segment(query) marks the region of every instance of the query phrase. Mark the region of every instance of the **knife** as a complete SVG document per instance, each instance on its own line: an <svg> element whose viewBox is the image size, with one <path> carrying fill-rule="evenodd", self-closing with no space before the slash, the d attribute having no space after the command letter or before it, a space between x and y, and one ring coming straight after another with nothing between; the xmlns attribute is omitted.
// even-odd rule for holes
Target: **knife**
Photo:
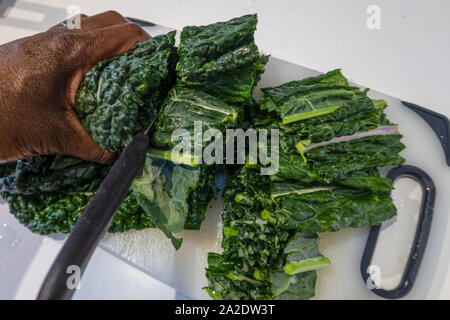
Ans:
<svg viewBox="0 0 450 320"><path fill-rule="evenodd" d="M157 116L155 116L145 133L138 133L122 152L117 160L76 223L64 245L51 267L38 293L37 300L67 300L71 299L86 267L99 242L107 230L116 212L127 195L134 179L142 172L150 142L149 134L155 123ZM75 279L75 284L71 281Z"/></svg>

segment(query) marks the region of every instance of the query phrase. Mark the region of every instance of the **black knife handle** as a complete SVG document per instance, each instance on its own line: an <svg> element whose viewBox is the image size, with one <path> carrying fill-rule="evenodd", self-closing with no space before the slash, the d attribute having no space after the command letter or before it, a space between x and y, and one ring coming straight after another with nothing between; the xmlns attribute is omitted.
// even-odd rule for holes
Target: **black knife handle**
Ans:
<svg viewBox="0 0 450 320"><path fill-rule="evenodd" d="M128 146L124 149L106 177L78 220L71 233L49 271L37 297L38 300L50 300L71 299L75 291L75 288L69 288L68 281L74 267L79 269L81 275L84 271L90 258L108 227L115 213L127 195L130 187L134 179L142 170L145 162L146 154L149 144L149 135L138 134ZM72 266L70 270L68 266Z"/></svg>

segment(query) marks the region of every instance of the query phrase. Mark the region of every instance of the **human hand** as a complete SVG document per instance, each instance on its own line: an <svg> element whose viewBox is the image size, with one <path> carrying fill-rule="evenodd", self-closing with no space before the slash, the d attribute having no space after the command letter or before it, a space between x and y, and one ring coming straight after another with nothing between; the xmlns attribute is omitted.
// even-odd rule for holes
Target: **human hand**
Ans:
<svg viewBox="0 0 450 320"><path fill-rule="evenodd" d="M77 91L86 73L99 61L122 54L132 48L137 42L149 39L149 35L139 26L130 22L116 12L110 11L89 17L81 15L81 29L69 29L61 24L53 27L46 32L11 42L0 46L0 164L33 156L51 154L66 154L92 161L107 164L111 163L117 155L100 147L82 126L73 108Z"/></svg>

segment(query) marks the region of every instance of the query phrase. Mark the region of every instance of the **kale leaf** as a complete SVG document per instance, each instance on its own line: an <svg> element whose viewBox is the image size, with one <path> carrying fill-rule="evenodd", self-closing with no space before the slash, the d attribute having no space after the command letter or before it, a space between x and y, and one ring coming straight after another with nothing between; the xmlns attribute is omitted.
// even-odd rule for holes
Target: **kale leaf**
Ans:
<svg viewBox="0 0 450 320"><path fill-rule="evenodd" d="M109 168L105 166L67 156L40 156L18 161L16 165L16 170L14 175L3 179L3 189L10 194L32 195L41 192L52 192L63 191L66 193L93 191L97 188L105 176Z"/></svg>
<svg viewBox="0 0 450 320"><path fill-rule="evenodd" d="M278 270L270 273L270 280L272 285L273 295L275 300L304 300L312 298L315 294L315 290L316 280L317 276L315 271L310 271L296 274L291 276L282 270Z"/></svg>
<svg viewBox="0 0 450 320"><path fill-rule="evenodd" d="M4 192L5 200L9 203L10 212L23 224L31 231L43 235L58 233L66 234L71 231L80 215L92 197L94 193L76 193L72 194L56 193L40 193L32 195L6 194ZM130 194L121 205L113 220L108 232L123 232L132 229L141 229L153 227L147 216L131 194Z"/></svg>
<svg viewBox="0 0 450 320"><path fill-rule="evenodd" d="M194 229L198 228L204 219L204 213L209 202L215 195L215 184L211 179L214 175L211 168L203 167L190 167L182 165L177 165L170 161L162 159L155 158L153 152L148 153L142 175L135 179L131 187L132 192L154 226L162 230L172 241L175 248L179 249L183 240L176 237L172 234L182 231L188 221L189 228Z"/></svg>
<svg viewBox="0 0 450 320"><path fill-rule="evenodd" d="M156 146L166 147L173 147L182 141L177 140L172 142L172 135L175 130L181 129L187 131L192 139L195 139L194 122L201 121L202 126L205 131L211 128L217 129L222 131L226 128L234 125L238 116L238 112L235 107L229 106L221 100L207 93L177 85L177 86L171 89L161 108L161 111L155 126L155 131L153 135L153 141Z"/></svg>
<svg viewBox="0 0 450 320"><path fill-rule="evenodd" d="M178 52L180 58L177 68L179 81L190 87L207 92L228 103L250 103L253 90L260 78L269 57L260 54L258 49L254 42L254 33L256 29L257 15L246 15L241 17L232 19L226 22L220 22L204 26L189 26L184 28L181 34Z"/></svg>
<svg viewBox="0 0 450 320"><path fill-rule="evenodd" d="M18 161L16 165L16 173L0 180L0 194L9 204L10 212L23 224L32 231L44 235L55 233L69 233L108 171L109 167L88 162L77 158L66 156L42 156ZM121 232L133 229L141 229L153 226L145 213L135 200L134 196L130 194L124 201L115 216L110 227L109 232Z"/></svg>
<svg viewBox="0 0 450 320"><path fill-rule="evenodd" d="M276 208L274 212L270 214L270 222L278 225L283 229L295 229L301 232L310 233L314 233L328 231L337 231L343 228L350 227L366 227L381 224L382 222L391 218L396 215L396 209L388 193L376 193L371 191L350 189L334 186L306 188L298 184L292 183L287 186L282 183L275 184L271 195L276 204ZM281 191L278 184L284 185Z"/></svg>
<svg viewBox="0 0 450 320"><path fill-rule="evenodd" d="M77 93L75 108L84 127L103 148L119 153L132 139L136 134L145 130L156 116L161 103L174 80L174 70L177 58L174 47L175 37L175 31L139 43L131 50L117 57L99 63L88 72Z"/></svg>

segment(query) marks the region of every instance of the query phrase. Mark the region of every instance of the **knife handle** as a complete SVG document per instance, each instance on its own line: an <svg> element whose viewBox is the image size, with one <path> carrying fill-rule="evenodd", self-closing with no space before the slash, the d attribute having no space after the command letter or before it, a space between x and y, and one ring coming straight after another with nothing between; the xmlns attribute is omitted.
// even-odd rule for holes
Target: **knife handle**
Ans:
<svg viewBox="0 0 450 320"><path fill-rule="evenodd" d="M142 171L146 157L146 152L149 146L149 135L138 134L123 151L76 223L71 233L49 271L37 297L38 300L52 300L71 299L76 289L69 285L68 280L72 273L78 270L80 279L90 258L107 229L114 215L127 195L133 181Z"/></svg>

